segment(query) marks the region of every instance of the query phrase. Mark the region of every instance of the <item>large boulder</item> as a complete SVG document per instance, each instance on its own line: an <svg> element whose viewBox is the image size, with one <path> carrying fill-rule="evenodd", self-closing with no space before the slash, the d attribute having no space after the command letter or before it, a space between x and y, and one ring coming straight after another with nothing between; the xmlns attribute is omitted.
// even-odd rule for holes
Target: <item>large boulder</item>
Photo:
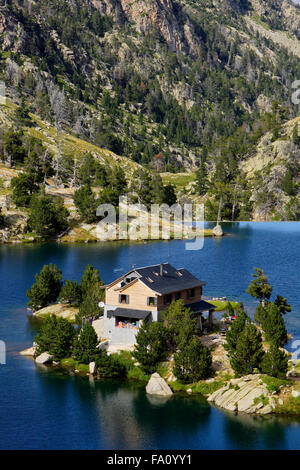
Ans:
<svg viewBox="0 0 300 470"><path fill-rule="evenodd" d="M222 229L220 225L218 223L213 229L213 234L216 236L223 236L223 234L224 234Z"/></svg>
<svg viewBox="0 0 300 470"><path fill-rule="evenodd" d="M151 395L167 396L171 396L173 393L171 389L166 382L158 373L153 373L155 374L152 374L150 379L146 387L146 392Z"/></svg>
<svg viewBox="0 0 300 470"><path fill-rule="evenodd" d="M96 366L95 362L90 362L89 365L89 373L93 375L96 373Z"/></svg>
<svg viewBox="0 0 300 470"><path fill-rule="evenodd" d="M48 353L49 352L45 352L40 355L36 357L35 361L39 364L43 364L52 363L53 361L53 356Z"/></svg>

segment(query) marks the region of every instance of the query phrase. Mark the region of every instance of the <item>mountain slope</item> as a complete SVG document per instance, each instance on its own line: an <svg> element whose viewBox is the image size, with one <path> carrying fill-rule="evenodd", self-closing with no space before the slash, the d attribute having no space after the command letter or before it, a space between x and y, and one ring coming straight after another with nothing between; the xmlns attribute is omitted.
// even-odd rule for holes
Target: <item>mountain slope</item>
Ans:
<svg viewBox="0 0 300 470"><path fill-rule="evenodd" d="M163 151L166 161L183 161L187 167L198 161L203 147L210 149L221 138L225 138L246 121L251 125L260 112L262 102L269 103L276 98L284 104L289 103L290 85L299 72L298 61L285 48L285 44L279 45L265 37L275 16L281 34L285 28L288 35L294 35L300 18L299 9L288 2L274 1L255 2L237 1L214 2L209 0L178 2L170 0L139 0L134 2L123 0L92 1L88 0L53 0L50 5L44 0L37 2L7 2L8 6L1 0L0 31L2 39L2 78L6 81L9 93L14 100L19 99L16 87L22 87L22 93L33 99L34 112L53 119L52 96L55 84L63 88L70 108L64 117L74 129L90 140L103 138L102 133L118 135L120 139L118 151L144 163L154 163L156 153ZM95 117L100 123L97 129L93 128ZM287 4L290 14L285 14ZM253 26L259 28L259 36Z"/></svg>
<svg viewBox="0 0 300 470"><path fill-rule="evenodd" d="M4 80L10 101L20 106L30 105L32 114L56 129L57 134L65 132L72 137L76 147L76 137L82 142L109 150L158 171L192 171L204 162L209 175L210 191L217 200L220 196L220 184L232 189L243 176L244 162L264 134L277 132L285 122L299 115L299 106L291 104L292 83L300 77L299 57L300 53L300 8L288 0L177 0L74 0L30 1L0 0L0 79ZM227 190L230 205L234 205L234 190ZM245 192L253 192L253 186L246 183ZM245 217L251 217L254 208L249 208ZM2 132L8 126L3 121ZM72 147L64 146L64 153Z"/></svg>

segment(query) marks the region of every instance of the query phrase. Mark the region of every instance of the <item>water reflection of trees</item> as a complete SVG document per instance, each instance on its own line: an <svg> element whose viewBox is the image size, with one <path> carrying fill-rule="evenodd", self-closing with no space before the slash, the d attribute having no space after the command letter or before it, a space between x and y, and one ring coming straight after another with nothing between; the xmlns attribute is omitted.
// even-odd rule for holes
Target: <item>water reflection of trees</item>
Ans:
<svg viewBox="0 0 300 470"><path fill-rule="evenodd" d="M160 448L162 436L172 433L178 434L179 439L182 435L188 436L195 434L199 427L205 427L209 422L210 407L204 399L200 397L196 398L177 396L167 400L145 395L144 387L129 383L120 384L105 382L100 383L95 382L95 390L101 438L104 442L104 448L134 449L145 448Z"/></svg>
<svg viewBox="0 0 300 470"><path fill-rule="evenodd" d="M278 417L268 416L263 417L244 414L235 415L232 413L225 412L226 419L224 421L224 432L228 440L229 448L240 449L282 449L286 448L286 438L284 421Z"/></svg>
<svg viewBox="0 0 300 470"><path fill-rule="evenodd" d="M145 395L144 387L131 382L105 381L92 380L76 376L71 377L61 372L46 367L39 369L41 396L46 398L39 400L39 413L49 420L53 412L57 415L55 419L67 421L72 427L73 432L78 431L82 439L78 445L89 442L90 447L101 449L156 449L177 447L194 444L211 448L246 449L279 449L288 448L289 444L286 433L294 423L299 427L300 419L268 416L262 417L243 414L236 415L229 412L215 410L200 396L177 395L168 399ZM49 399L56 405L49 414Z"/></svg>
<svg viewBox="0 0 300 470"><path fill-rule="evenodd" d="M134 400L134 410L136 421L145 428L152 430L160 429L160 432L169 431L191 434L197 430L200 424L203 426L208 425L211 408L203 397L190 397L178 396L172 397L167 400L163 399L159 402L160 398L148 397L143 393L139 393Z"/></svg>

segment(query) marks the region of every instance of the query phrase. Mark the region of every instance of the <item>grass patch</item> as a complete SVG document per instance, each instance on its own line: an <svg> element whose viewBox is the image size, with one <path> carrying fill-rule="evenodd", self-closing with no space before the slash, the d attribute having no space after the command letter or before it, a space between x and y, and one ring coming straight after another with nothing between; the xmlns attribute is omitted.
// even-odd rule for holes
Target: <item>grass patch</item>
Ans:
<svg viewBox="0 0 300 470"><path fill-rule="evenodd" d="M170 173L161 173L162 180L164 184L173 184L178 191L183 189L190 183L194 181L195 181L195 173L180 173L176 174Z"/></svg>
<svg viewBox="0 0 300 470"><path fill-rule="evenodd" d="M213 301L214 300L209 300L209 304L210 303L216 306L215 312L216 311L224 311L226 308L228 301L223 301L219 300ZM233 309L236 309L238 306L239 305L238 302L232 301L228 302L232 305Z"/></svg>
<svg viewBox="0 0 300 470"><path fill-rule="evenodd" d="M269 404L269 397L265 397L264 395L260 395L259 397L254 398L253 403L255 405L259 405L257 404L262 403L264 407L265 406Z"/></svg>
<svg viewBox="0 0 300 470"><path fill-rule="evenodd" d="M191 388L191 386L190 385L186 385L181 383L177 380L175 381L169 384L169 385L173 392L178 392L185 391L189 388Z"/></svg>
<svg viewBox="0 0 300 470"><path fill-rule="evenodd" d="M189 384L183 384L176 380L176 381L169 384L169 385L173 391L174 392L178 392L185 391L189 389L191 389L194 394L200 394L205 396L209 395L223 387L225 384L223 380L214 380L214 382L212 382L208 383L204 381L200 381L195 383Z"/></svg>
<svg viewBox="0 0 300 470"><path fill-rule="evenodd" d="M72 358L65 358L60 361L61 366L65 368L70 368L73 370L77 369L79 372L84 373L89 373L89 365L85 364L81 364L77 361L76 361Z"/></svg>
<svg viewBox="0 0 300 470"><path fill-rule="evenodd" d="M146 374L141 368L137 366L133 366L129 371L128 370L127 377L129 380L133 380L138 381L143 383L147 383L149 381L150 377L150 375Z"/></svg>
<svg viewBox="0 0 300 470"><path fill-rule="evenodd" d="M221 388L225 385L224 381L220 380L216 380L213 382L207 383L203 381L201 381L195 384L192 384L191 388L193 392L194 393L198 393L204 395L209 395L213 393Z"/></svg>
<svg viewBox="0 0 300 470"><path fill-rule="evenodd" d="M276 394L279 390L279 387L283 385L286 385L291 383L292 382L286 379L279 379L274 377L268 376L262 376L261 379L266 385L269 392L276 392Z"/></svg>
<svg viewBox="0 0 300 470"><path fill-rule="evenodd" d="M277 404L276 409L276 414L291 415L299 415L300 413L300 397L294 397L290 396L286 399L285 399L283 404L281 405Z"/></svg>

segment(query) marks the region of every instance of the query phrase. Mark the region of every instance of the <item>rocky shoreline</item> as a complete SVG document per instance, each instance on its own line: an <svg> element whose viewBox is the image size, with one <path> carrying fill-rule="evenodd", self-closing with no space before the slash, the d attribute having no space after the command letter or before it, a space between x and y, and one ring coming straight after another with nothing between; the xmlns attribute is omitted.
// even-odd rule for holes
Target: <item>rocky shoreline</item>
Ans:
<svg viewBox="0 0 300 470"><path fill-rule="evenodd" d="M271 414L300 415L300 383L295 379L288 378L284 380L275 379L263 374L254 374L245 376L238 378L229 378L226 380L223 373L219 373L213 378L201 381L196 384L191 384L178 389L175 377L171 374L167 374L163 379L156 371L145 385L146 394L155 396L159 399L167 399L178 393L190 395L203 395L210 404L227 411L237 413L243 413L262 416ZM44 353L36 357L36 345L34 345L20 352L21 355L29 357L34 360L37 366L41 366L56 367L67 370L71 374L80 374L91 378L102 379L97 374L95 363L91 363L85 366L70 364L67 362L55 362L50 354Z"/></svg>
<svg viewBox="0 0 300 470"><path fill-rule="evenodd" d="M265 415L276 411L277 397L275 399L274 392L269 391L266 384L263 381L260 374L259 374L245 376L240 378L232 379L224 386L207 397L207 400L219 407L231 411L235 411L253 414Z"/></svg>
<svg viewBox="0 0 300 470"><path fill-rule="evenodd" d="M35 234L26 232L26 228L28 221L28 215L19 211L15 211L5 215L6 226L0 230L0 244L17 244L42 243L49 241L60 243L94 243L106 241L115 242L122 242L127 241L118 237L120 228L117 223L115 227L116 235L108 240L104 240L99 234L97 228L97 224L83 224L79 223L73 224L62 234L55 238L50 240L46 240L39 237ZM176 229L177 231L176 225L171 223L170 226L170 234L169 238L164 238L161 232L159 239L145 238L142 237L132 241L136 242L147 242L164 240L169 239L171 240L176 238ZM219 231L215 231L212 229L203 229L202 231L198 230L197 236L210 237L222 237L224 233ZM182 238L187 240L195 238L195 234L192 229L188 234L185 234Z"/></svg>

